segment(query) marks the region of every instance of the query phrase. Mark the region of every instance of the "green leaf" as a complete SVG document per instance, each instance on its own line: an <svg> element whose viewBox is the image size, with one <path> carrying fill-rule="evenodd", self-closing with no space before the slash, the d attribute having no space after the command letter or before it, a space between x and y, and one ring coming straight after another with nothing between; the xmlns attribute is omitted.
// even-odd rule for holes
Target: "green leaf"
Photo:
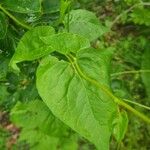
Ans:
<svg viewBox="0 0 150 150"><path fill-rule="evenodd" d="M3 39L5 36L7 32L7 19L5 15L1 12L0 13L0 39Z"/></svg>
<svg viewBox="0 0 150 150"><path fill-rule="evenodd" d="M12 11L22 13L30 13L41 12L41 0L12 0L14 1L10 0L2 0L2 2L1 2L5 8L6 8Z"/></svg>
<svg viewBox="0 0 150 150"><path fill-rule="evenodd" d="M69 54L67 53L72 52L76 53L76 52L86 48L89 48L90 47L90 43L89 40L81 36L75 34L69 33L58 33L60 34L56 34L48 37L43 37L41 38L43 42L44 43L48 46L53 47L53 51L54 50L60 53L65 54Z"/></svg>
<svg viewBox="0 0 150 150"><path fill-rule="evenodd" d="M145 8L136 8L138 9L134 9L130 16L131 16L131 20L136 24L150 26L150 10Z"/></svg>
<svg viewBox="0 0 150 150"><path fill-rule="evenodd" d="M113 130L115 138L117 141L117 142L121 142L123 139L125 135L128 125L128 117L126 111L121 111L123 112L119 112L115 120L114 121L115 127L114 125L114 130Z"/></svg>
<svg viewBox="0 0 150 150"><path fill-rule="evenodd" d="M18 45L15 53L12 59L11 60L10 65L11 65L13 69L18 70L20 70L19 69L16 64L17 63L24 61L29 61L34 60L49 54L54 51L57 51L63 54L66 54L70 52L74 52L75 53L80 50L86 48L90 47L90 43L89 40L81 36L70 33L64 33L54 34L54 30L52 27L48 26L39 26L29 31L23 36Z"/></svg>
<svg viewBox="0 0 150 150"><path fill-rule="evenodd" d="M36 130L32 129L34 130L28 130L24 129L26 130L22 130L19 138L19 142L26 141L29 146L31 150L49 150L47 149L51 148L51 150L56 150L57 148L57 147L59 140L57 137L52 137L47 135L40 131L35 129Z"/></svg>
<svg viewBox="0 0 150 150"><path fill-rule="evenodd" d="M91 41L95 40L96 39L102 35L106 32L107 32L106 26L105 28L102 24L101 24L99 20L94 13L91 12L86 10L79 9L77 10L72 10L69 14L69 23L68 20L68 13L66 16L64 21L65 23L66 28L69 28L69 32L78 34L83 36L87 38Z"/></svg>
<svg viewBox="0 0 150 150"><path fill-rule="evenodd" d="M0 80L5 80L8 69L8 65L10 60L8 58L4 58L3 54L2 57L0 55L0 71L1 69L0 74Z"/></svg>
<svg viewBox="0 0 150 150"><path fill-rule="evenodd" d="M62 138L60 142L61 142L60 145L61 145L61 149L64 150L78 150L79 149L78 146L77 141L77 137L75 135L71 135L73 136L70 136L69 140L66 138Z"/></svg>
<svg viewBox="0 0 150 150"><path fill-rule="evenodd" d="M6 145L8 138L9 134L10 134L8 130L4 129L1 125L0 128L0 149L2 150L6 150L7 148L6 149Z"/></svg>
<svg viewBox="0 0 150 150"><path fill-rule="evenodd" d="M132 5L142 2L139 0L124 0L127 4L128 5Z"/></svg>
<svg viewBox="0 0 150 150"><path fill-rule="evenodd" d="M37 59L43 56L48 54L53 50L51 46L47 46L40 38L50 36L55 33L54 29L52 27L48 26L39 26L32 29L25 33L19 42L19 43L16 50L14 55L11 60L10 65L14 70L18 70L19 72L19 69L16 64L17 63L24 61L28 61Z"/></svg>
<svg viewBox="0 0 150 150"><path fill-rule="evenodd" d="M52 150L56 150L58 146L61 146L61 141L65 136L66 138L66 143L64 143L64 145L68 145L69 138L69 134L68 127L65 125L63 123L53 116L51 112L42 101L38 100L34 100L27 103L22 103L18 102L15 107L11 110L11 121L17 125L17 126L22 128L19 138L19 141L27 141L27 143L29 143L32 150L42 150L40 149L48 150L50 146ZM74 139L76 142L75 138Z"/></svg>
<svg viewBox="0 0 150 150"><path fill-rule="evenodd" d="M44 134L38 130L23 130L20 135L19 141L23 141L27 140L30 145L30 149L33 150L58 150L58 146L61 150L77 150L77 138L74 136L66 138L62 137L61 136L59 140L59 138L54 136L52 137L53 136L49 136L45 134Z"/></svg>
<svg viewBox="0 0 150 150"><path fill-rule="evenodd" d="M150 70L150 53L149 49L146 49L143 55L142 64L142 70ZM142 79L144 84L146 88L147 95L150 99L150 73L145 73L147 72L140 74L142 75Z"/></svg>
<svg viewBox="0 0 150 150"><path fill-rule="evenodd" d="M51 112L42 101L38 100L34 100L27 103L22 103L18 102L15 107L11 110L11 121L15 123L17 126L22 127L28 129L33 129L37 128L41 131L49 135L57 136L60 135L66 134L65 132L68 132L65 130L63 134L63 129L66 129L67 129L66 126L53 116ZM56 126L59 128L52 128L52 126ZM62 130L61 132L59 131Z"/></svg>
<svg viewBox="0 0 150 150"><path fill-rule="evenodd" d="M75 53L80 50L86 48L90 47L90 43L89 40L81 36L70 33L64 33L54 34L54 32L55 32L53 28L49 26L40 26L32 29L26 33L25 34L21 39L18 45L14 55L11 60L10 63L10 65L14 70L19 71L19 69L16 64L23 61L29 61L34 60L49 54L54 51L57 51L63 54L66 54L70 52L74 52Z"/></svg>
<svg viewBox="0 0 150 150"><path fill-rule="evenodd" d="M71 2L72 1L61 0L60 7L60 12L59 23L60 25L63 21L65 17L65 15L70 6Z"/></svg>
<svg viewBox="0 0 150 150"><path fill-rule="evenodd" d="M90 141L94 143L98 149L103 150L109 150L109 140L111 135L113 118L116 113L116 105L111 98L107 95L95 85L88 81L79 73L77 69L68 62L62 60L60 61L54 57L49 56L41 61L40 65L37 70L37 88L40 95L44 101L56 117L57 117L69 126L74 130ZM108 87L109 89L109 77L108 73L111 55L111 50L98 50L90 48L91 49L85 49L78 52L76 58L76 62L79 66L84 74L95 80L99 83Z"/></svg>
<svg viewBox="0 0 150 150"><path fill-rule="evenodd" d="M0 95L0 108L3 103L7 98L7 97L9 94L7 90L7 87L3 85L0 85L0 92L1 90Z"/></svg>
<svg viewBox="0 0 150 150"><path fill-rule="evenodd" d="M52 13L60 11L59 10L60 4L60 0L43 0L43 6L42 4L43 8L43 12L46 13Z"/></svg>

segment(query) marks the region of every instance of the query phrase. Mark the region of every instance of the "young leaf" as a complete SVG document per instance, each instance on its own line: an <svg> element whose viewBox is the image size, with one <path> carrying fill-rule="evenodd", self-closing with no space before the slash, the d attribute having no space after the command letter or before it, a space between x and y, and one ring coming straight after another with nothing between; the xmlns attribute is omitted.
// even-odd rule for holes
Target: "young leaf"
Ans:
<svg viewBox="0 0 150 150"><path fill-rule="evenodd" d="M52 27L48 26L39 26L27 32L22 38L18 45L15 53L10 63L11 66L16 70L18 70L18 68L15 64L24 61L28 61L37 59L54 51L57 51L63 54L66 54L70 52L74 52L75 53L80 50L86 48L90 47L90 43L89 40L81 36L70 33L64 33L54 34L54 30Z"/></svg>
<svg viewBox="0 0 150 150"><path fill-rule="evenodd" d="M114 121L115 125L113 130L115 138L117 141L117 142L121 142L123 139L125 135L127 129L128 123L128 117L126 111L121 111L123 112L119 112L117 117L116 117Z"/></svg>
<svg viewBox="0 0 150 150"><path fill-rule="evenodd" d="M71 63L56 59L55 57L49 56L42 60L37 70L37 88L40 95L44 101L56 117L57 117L77 132L95 144L98 149L103 150L109 150L109 141L112 129L112 124L113 118L116 113L116 105L110 97L108 96L96 86L90 82L86 80L78 70L73 64L76 62L79 66L84 74L96 80L97 82L109 87L109 79L108 72L111 55L111 50L99 51L91 48L82 50L77 53L77 57L75 62Z"/></svg>
<svg viewBox="0 0 150 150"><path fill-rule="evenodd" d="M60 147L61 141L64 137L68 138L66 139L66 143L63 144L66 146L67 146L69 142L69 128L56 118L53 116L51 112L42 101L38 100L34 100L27 103L20 103L18 102L15 107L11 110L11 119L17 126L22 128L19 138L19 141L27 141L28 145L29 143L32 150L39 150L43 149L48 150L49 148L49 146L52 150L56 150L59 145ZM76 141L75 137L74 140Z"/></svg>
<svg viewBox="0 0 150 150"><path fill-rule="evenodd" d="M5 37L7 30L7 20L5 15L1 12L0 13L0 39L3 39Z"/></svg>
<svg viewBox="0 0 150 150"><path fill-rule="evenodd" d="M65 15L65 14L67 10L70 6L71 2L71 0L61 0L60 5L60 12L59 23L62 23L64 19Z"/></svg>
<svg viewBox="0 0 150 150"><path fill-rule="evenodd" d="M72 52L76 53L76 52L86 48L89 48L90 47L90 43L89 40L81 36L75 34L69 33L58 33L60 34L56 34L48 37L42 37L41 39L43 42L44 43L48 46L53 47L53 51L54 50L60 53L65 54L69 54L67 53Z"/></svg>
<svg viewBox="0 0 150 150"><path fill-rule="evenodd" d="M19 42L19 43L15 52L15 53L10 62L10 66L15 70L18 70L19 72L19 69L16 64L19 62L33 60L37 59L43 56L48 54L53 50L51 46L47 46L41 39L43 37L45 37L53 35L55 32L53 28L49 26L39 26L30 30L24 34L24 35Z"/></svg>
<svg viewBox="0 0 150 150"><path fill-rule="evenodd" d="M2 2L3 6L12 11L22 13L31 13L40 12L41 10L41 0L12 0L14 1L10 0L2 0Z"/></svg>
<svg viewBox="0 0 150 150"><path fill-rule="evenodd" d="M68 14L67 14L64 21L65 23L66 28L69 28L69 32L78 34L83 36L87 38L91 41L95 40L96 39L106 32L107 32L106 26L105 28L102 24L101 24L99 20L95 15L95 14L91 12L86 10L79 9L77 10L73 10ZM69 19L68 21L68 16L69 14Z"/></svg>
<svg viewBox="0 0 150 150"><path fill-rule="evenodd" d="M144 55L143 53L142 66L142 70L150 70L150 53L149 49L146 49ZM146 88L147 94L147 95L150 99L150 74L148 73L142 73L141 76L142 74L142 79L144 84Z"/></svg>

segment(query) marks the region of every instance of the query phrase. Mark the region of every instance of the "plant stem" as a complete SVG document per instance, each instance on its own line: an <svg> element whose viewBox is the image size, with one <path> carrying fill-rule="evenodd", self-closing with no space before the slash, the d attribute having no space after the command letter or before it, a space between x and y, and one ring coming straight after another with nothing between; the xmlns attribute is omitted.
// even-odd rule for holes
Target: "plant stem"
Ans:
<svg viewBox="0 0 150 150"><path fill-rule="evenodd" d="M122 99L127 102L138 106L145 109L150 110L150 107L146 106L141 104L127 99Z"/></svg>
<svg viewBox="0 0 150 150"><path fill-rule="evenodd" d="M69 33L70 27L69 28L70 17L70 6L68 6L68 10L67 19L67 30Z"/></svg>
<svg viewBox="0 0 150 150"><path fill-rule="evenodd" d="M120 150L121 144L121 142L117 143L117 150Z"/></svg>
<svg viewBox="0 0 150 150"><path fill-rule="evenodd" d="M9 12L3 7L1 6L3 5L0 5L0 9L8 16L15 22L19 25L25 28L25 29L29 29L28 30L32 28L28 25L20 21Z"/></svg>
<svg viewBox="0 0 150 150"><path fill-rule="evenodd" d="M65 0L61 0L60 3L60 16L58 21L58 25L62 23L64 19L65 15L66 12L71 3L71 1Z"/></svg>
<svg viewBox="0 0 150 150"><path fill-rule="evenodd" d="M134 114L140 118L144 121L150 124L150 118L149 118L143 114L132 107L123 101L121 100L119 100L118 103L121 107L122 106L133 113Z"/></svg>
<svg viewBox="0 0 150 150"><path fill-rule="evenodd" d="M141 5L146 6L150 6L150 3L148 2L141 2L132 6L128 9L124 11L124 12L117 16L111 24L110 29L112 29L112 28L118 21L119 20L120 20L123 15L126 14L136 7Z"/></svg>
<svg viewBox="0 0 150 150"><path fill-rule="evenodd" d="M127 74L131 74L142 73L150 73L150 70L133 70L131 71L127 71L119 72L111 74L112 77L115 76Z"/></svg>
<svg viewBox="0 0 150 150"><path fill-rule="evenodd" d="M144 121L150 124L150 118L149 118L143 114L132 107L126 103L122 100L113 95L113 93L105 86L101 84L95 80L91 78L84 74L80 68L77 63L76 58L75 58L70 54L67 56L71 58L68 60L72 62L70 63L74 66L72 67L75 68L79 75L87 81L98 87L100 89L111 98L115 101L114 102L121 106L130 111L140 118Z"/></svg>

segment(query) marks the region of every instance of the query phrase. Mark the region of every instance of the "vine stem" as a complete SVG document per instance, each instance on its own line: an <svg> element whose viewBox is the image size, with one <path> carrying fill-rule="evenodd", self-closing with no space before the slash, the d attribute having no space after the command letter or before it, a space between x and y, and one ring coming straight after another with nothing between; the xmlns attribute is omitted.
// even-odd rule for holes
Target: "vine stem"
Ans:
<svg viewBox="0 0 150 150"><path fill-rule="evenodd" d="M127 74L131 74L142 73L150 73L150 70L133 70L131 71L127 71L119 72L111 74L112 77L115 76Z"/></svg>
<svg viewBox="0 0 150 150"><path fill-rule="evenodd" d="M73 66L73 68L75 68L79 75L87 81L91 83L96 86L109 96L111 98L115 101L114 102L128 110L140 118L144 121L150 124L150 118L149 118L143 114L132 107L126 103L124 101L113 95L111 91L105 86L101 84L95 80L85 75L82 71L78 65L76 61L76 57L75 59L70 53L68 56L69 57L69 61L71 61L71 63Z"/></svg>
<svg viewBox="0 0 150 150"><path fill-rule="evenodd" d="M146 106L141 104L127 99L122 99L127 102L135 105L145 109L150 110L150 107Z"/></svg>
<svg viewBox="0 0 150 150"><path fill-rule="evenodd" d="M110 29L112 29L112 27L116 24L118 20L120 20L123 15L126 14L136 7L141 5L146 6L150 6L150 3L148 2L141 2L132 6L128 9L124 11L124 12L117 16L111 24Z"/></svg>
<svg viewBox="0 0 150 150"><path fill-rule="evenodd" d="M140 118L144 121L150 124L150 118L149 118L142 113L138 111L123 101L119 99L118 98L118 102L117 103L121 106L122 106L133 113L134 114Z"/></svg>
<svg viewBox="0 0 150 150"><path fill-rule="evenodd" d="M23 27L28 30L32 28L28 25L20 21L15 17L1 5L0 4L0 9L8 16L15 22L19 25Z"/></svg>

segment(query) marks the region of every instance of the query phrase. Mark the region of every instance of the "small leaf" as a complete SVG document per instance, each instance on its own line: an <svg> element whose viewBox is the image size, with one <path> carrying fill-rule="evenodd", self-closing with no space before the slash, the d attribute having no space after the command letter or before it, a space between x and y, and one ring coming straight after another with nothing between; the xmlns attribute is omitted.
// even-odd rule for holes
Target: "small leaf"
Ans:
<svg viewBox="0 0 150 150"><path fill-rule="evenodd" d="M77 132L95 144L98 149L103 150L109 150L109 140L111 135L112 129L113 123L112 125L113 118L116 113L116 105L111 98L98 88L94 85L83 78L78 72L69 62L61 61L52 56L48 56L41 61L40 65L37 70L37 88L40 95L44 101L56 117L57 117ZM104 85L109 87L109 77L108 72L111 55L111 50L101 51L96 50L91 48L92 49L85 49L78 52L77 53L76 61L83 73L94 79Z"/></svg>
<svg viewBox="0 0 150 150"><path fill-rule="evenodd" d="M126 111L121 111L123 112L119 112L117 117L116 118L114 122L115 123L114 130L113 130L115 138L117 141L117 142L121 142L123 139L125 135L128 125L128 117Z"/></svg>
<svg viewBox="0 0 150 150"><path fill-rule="evenodd" d="M53 50L51 46L47 46L41 39L43 37L45 37L53 35L55 32L53 28L49 26L39 26L32 29L25 33L19 42L19 43L16 50L14 55L11 60L10 65L13 69L19 71L19 69L16 64L17 63L24 61L28 61L37 59L43 56L48 54Z"/></svg>
<svg viewBox="0 0 150 150"><path fill-rule="evenodd" d="M69 25L68 22L68 14L66 15L65 20L65 24L66 28L69 28L69 32L78 34L83 36L87 38L91 41L95 40L96 39L102 35L106 32L107 32L106 26L105 28L102 24L101 24L99 20L94 13L91 12L86 10L79 9L77 10L72 10L69 14L70 21L69 19Z"/></svg>
<svg viewBox="0 0 150 150"><path fill-rule="evenodd" d="M74 52L75 53L80 50L90 47L90 43L89 40L81 36L70 33L64 33L54 34L54 30L52 27L48 26L39 26L29 31L23 36L18 45L15 53L12 59L11 60L10 64L12 67L14 69L20 71L17 69L19 69L16 64L17 63L24 61L29 61L34 60L49 54L54 51L56 51L63 54L66 54L70 52Z"/></svg>
<svg viewBox="0 0 150 150"><path fill-rule="evenodd" d="M5 36L7 32L7 19L5 15L1 12L0 13L0 39L3 39Z"/></svg>
<svg viewBox="0 0 150 150"><path fill-rule="evenodd" d="M148 49L146 49L143 55L142 64L142 70L149 70L150 72L150 50ZM146 89L147 95L150 99L150 73L149 72L145 72L144 74L144 72L140 75L142 75L142 79Z"/></svg>
<svg viewBox="0 0 150 150"><path fill-rule="evenodd" d="M22 13L31 13L40 12L41 10L41 0L12 0L14 1L10 0L2 0L2 3L4 7L12 11Z"/></svg>
<svg viewBox="0 0 150 150"><path fill-rule="evenodd" d="M56 34L48 37L43 37L41 38L43 42L44 43L48 46L53 47L53 51L54 50L63 54L69 54L67 53L72 52L76 53L76 52L86 48L89 48L90 47L90 43L89 40L81 36L75 34L69 33L58 33L60 34Z"/></svg>

